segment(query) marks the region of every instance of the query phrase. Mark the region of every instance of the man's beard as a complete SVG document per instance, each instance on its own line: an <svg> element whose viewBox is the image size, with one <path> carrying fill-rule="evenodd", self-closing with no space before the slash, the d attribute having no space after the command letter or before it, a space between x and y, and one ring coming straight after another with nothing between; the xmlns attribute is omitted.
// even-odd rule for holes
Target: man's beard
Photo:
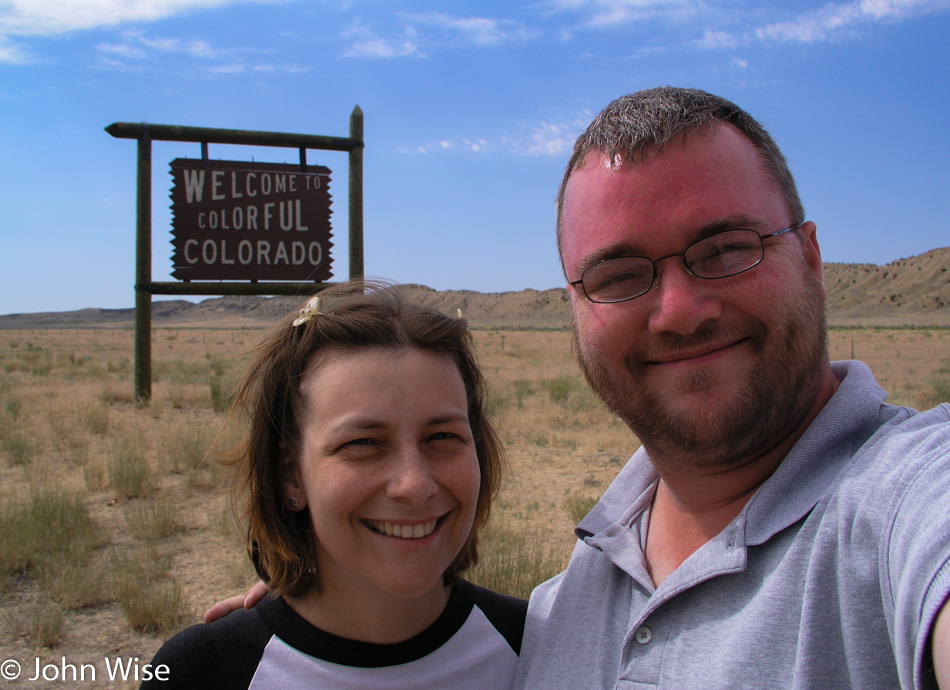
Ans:
<svg viewBox="0 0 950 690"><path fill-rule="evenodd" d="M597 358L597 353L583 350L574 325L575 352L587 381L608 407L632 429L649 452L682 461L685 467L719 469L741 466L778 444L799 424L813 405L821 380L821 372L828 360L823 289L819 280L803 266L805 289L795 303L785 303L785 319L769 328L759 320L750 320L733 329L713 325L689 336L667 333L656 335L649 350L641 348L626 357L624 370L616 377ZM677 390L667 390L665 396L643 384L647 362L664 352L679 352L710 342L726 342L732 337L744 337L759 359L741 392L719 405L692 405L685 410L675 404L676 396L699 396L713 389L723 374L713 366L706 370L683 376L676 384Z"/></svg>

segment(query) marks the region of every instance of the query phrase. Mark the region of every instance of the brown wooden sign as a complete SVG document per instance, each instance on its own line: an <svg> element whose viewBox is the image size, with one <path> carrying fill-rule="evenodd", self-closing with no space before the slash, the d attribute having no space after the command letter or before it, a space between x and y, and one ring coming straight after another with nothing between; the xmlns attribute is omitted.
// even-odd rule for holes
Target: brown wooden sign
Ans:
<svg viewBox="0 0 950 690"><path fill-rule="evenodd" d="M331 277L330 170L323 166L206 160L198 159L177 159L171 162L173 231L172 277L180 280L325 281Z"/></svg>

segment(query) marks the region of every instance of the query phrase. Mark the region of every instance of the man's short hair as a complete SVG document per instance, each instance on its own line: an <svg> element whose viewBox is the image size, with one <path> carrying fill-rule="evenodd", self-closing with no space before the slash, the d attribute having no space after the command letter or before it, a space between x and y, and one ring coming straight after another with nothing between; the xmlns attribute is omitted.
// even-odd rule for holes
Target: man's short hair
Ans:
<svg viewBox="0 0 950 690"><path fill-rule="evenodd" d="M700 90L665 86L636 92L617 99L608 105L577 139L559 189L557 200L557 240L560 255L562 236L562 218L567 184L572 173L581 166L589 153L599 150L612 161L621 158L635 163L651 152L660 152L678 134L704 128L718 127L722 123L730 124L747 137L759 153L766 169L785 198L792 226L804 223L804 211L795 183L784 156L774 139L753 117L730 101Z"/></svg>

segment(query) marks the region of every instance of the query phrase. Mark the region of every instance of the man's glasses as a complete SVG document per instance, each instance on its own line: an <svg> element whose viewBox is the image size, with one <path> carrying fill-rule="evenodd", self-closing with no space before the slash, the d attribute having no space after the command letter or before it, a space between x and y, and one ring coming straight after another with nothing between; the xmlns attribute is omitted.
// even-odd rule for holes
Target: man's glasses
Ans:
<svg viewBox="0 0 950 690"><path fill-rule="evenodd" d="M702 239L692 244L681 254L672 254L653 260L639 256L611 258L592 265L585 270L579 280L571 282L571 286L581 285L587 300L597 303L612 303L630 300L646 294L653 286L657 277L656 263L669 258L682 256L684 269L695 277L703 279L721 279L739 274L757 266L764 258L764 239L775 237L800 229L799 224L764 236L751 229L735 229L721 232Z"/></svg>

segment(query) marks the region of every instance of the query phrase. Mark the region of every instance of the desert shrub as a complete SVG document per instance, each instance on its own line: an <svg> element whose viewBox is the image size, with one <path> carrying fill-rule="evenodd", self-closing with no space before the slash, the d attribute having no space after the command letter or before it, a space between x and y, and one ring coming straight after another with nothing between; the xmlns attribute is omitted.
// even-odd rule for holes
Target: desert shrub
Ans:
<svg viewBox="0 0 950 690"><path fill-rule="evenodd" d="M84 378L88 380L104 380L107 376L105 366L100 360L89 360L84 366Z"/></svg>
<svg viewBox="0 0 950 690"><path fill-rule="evenodd" d="M223 375L212 372L209 376L209 389L212 409L216 412L225 412L230 408L234 397L233 383Z"/></svg>
<svg viewBox="0 0 950 690"><path fill-rule="evenodd" d="M551 401L560 406L572 412L588 411L598 406L598 400L590 390L577 378L563 376L544 382Z"/></svg>
<svg viewBox="0 0 950 690"><path fill-rule="evenodd" d="M511 382L510 390L516 401L518 409L523 409L524 399L534 394L535 389L533 383L530 381L522 379L518 379Z"/></svg>
<svg viewBox="0 0 950 690"><path fill-rule="evenodd" d="M547 434L539 431L538 432L530 433L525 436L526 441L534 445L541 447L546 447L550 445L550 439Z"/></svg>
<svg viewBox="0 0 950 690"><path fill-rule="evenodd" d="M55 355L55 367L62 369L69 369L74 367L77 363L77 359L74 352L60 352ZM82 366L81 360L79 366Z"/></svg>
<svg viewBox="0 0 950 690"><path fill-rule="evenodd" d="M564 501L564 507L574 524L579 523L590 511L596 503L598 499L590 497L586 495L574 492L568 495Z"/></svg>
<svg viewBox="0 0 950 690"><path fill-rule="evenodd" d="M5 430L5 432L0 440L0 445L5 453L8 457L13 465L20 466L28 465L32 461L34 453L34 443L28 434L21 430L15 429Z"/></svg>
<svg viewBox="0 0 950 690"><path fill-rule="evenodd" d="M134 402L133 388L129 385L124 385L114 384L103 387L99 395L99 399L103 404L104 408L108 413L108 406L114 405L120 403L130 404Z"/></svg>
<svg viewBox="0 0 950 690"><path fill-rule="evenodd" d="M499 427L504 421L506 412L511 403L510 398L499 389L489 384L488 390L485 402L485 412Z"/></svg>
<svg viewBox="0 0 950 690"><path fill-rule="evenodd" d="M23 414L22 403L17 399L9 399L4 406L5 411L14 424L18 424Z"/></svg>
<svg viewBox="0 0 950 690"><path fill-rule="evenodd" d="M220 357L211 356L209 352L208 357L212 374L219 377L224 377L225 374L228 368L228 364L226 360Z"/></svg>
<svg viewBox="0 0 950 690"><path fill-rule="evenodd" d="M127 375L132 373L132 362L130 358L126 357L120 357L114 359L110 357L106 364L106 370L110 373L114 373L122 375Z"/></svg>
<svg viewBox="0 0 950 690"><path fill-rule="evenodd" d="M92 433L101 435L106 433L109 427L109 408L104 405L100 404L98 405L88 405L83 407L80 413L83 425Z"/></svg>
<svg viewBox="0 0 950 690"><path fill-rule="evenodd" d="M166 500L155 500L145 503L140 503L129 507L126 512L126 519L130 531L135 538L144 541L151 541L160 540L181 532L184 528L179 521L175 507Z"/></svg>
<svg viewBox="0 0 950 690"><path fill-rule="evenodd" d="M950 362L945 362L934 374L931 384L937 402L950 402Z"/></svg>
<svg viewBox="0 0 950 690"><path fill-rule="evenodd" d="M932 384L937 402L950 402L950 378L937 378L932 383Z"/></svg>
<svg viewBox="0 0 950 690"><path fill-rule="evenodd" d="M33 646L52 648L58 645L61 639L62 632L63 614L59 605L47 598L41 598L32 601L15 613L7 612L7 618L20 636L25 637Z"/></svg>
<svg viewBox="0 0 950 690"><path fill-rule="evenodd" d="M81 467L85 467L89 460L89 447L87 442L83 439L71 433L64 433L62 438L68 452L67 460L73 465Z"/></svg>
<svg viewBox="0 0 950 690"><path fill-rule="evenodd" d="M169 423L159 441L159 449L162 466L168 471L180 473L197 469L203 467L206 463L206 457L213 440L211 433L207 426L188 419L183 419L176 422Z"/></svg>
<svg viewBox="0 0 950 690"><path fill-rule="evenodd" d="M168 397L170 403L174 409L180 409L184 406L185 390L183 386L179 384L171 384L168 389Z"/></svg>
<svg viewBox="0 0 950 690"><path fill-rule="evenodd" d="M50 352L41 348L35 348L23 352L21 356L25 365L21 369L37 377L43 377L49 375L52 368L52 356Z"/></svg>
<svg viewBox="0 0 950 690"><path fill-rule="evenodd" d="M575 385L572 379L565 377L560 377L547 381L546 383L551 401L558 404L563 404L567 402Z"/></svg>
<svg viewBox="0 0 950 690"><path fill-rule="evenodd" d="M187 608L181 589L175 580L167 575L167 564L156 566L156 559L150 554L133 553L116 559L113 568L113 586L115 595L131 627L139 632L158 632L165 633L183 627L191 615Z"/></svg>
<svg viewBox="0 0 950 690"><path fill-rule="evenodd" d="M182 384L190 384L201 380L207 373L207 364L203 361L178 359L170 362L161 361L153 362L152 371L152 382L165 381Z"/></svg>
<svg viewBox="0 0 950 690"><path fill-rule="evenodd" d="M150 490L150 472L144 449L138 441L131 437L124 437L117 442L114 448L112 456L108 464L108 474L109 484L118 497L137 498L145 495Z"/></svg>
<svg viewBox="0 0 950 690"><path fill-rule="evenodd" d="M106 471L104 465L104 463L100 460L88 462L83 465L83 477L86 487L91 491L97 491L102 490L105 486Z"/></svg>
<svg viewBox="0 0 950 690"><path fill-rule="evenodd" d="M466 573L466 579L487 588L517 597L527 598L536 586L552 577L562 570L564 565L546 548L540 537L534 537L504 529L491 528L484 533L479 548L480 560L477 566Z"/></svg>
<svg viewBox="0 0 950 690"><path fill-rule="evenodd" d="M106 584L105 572L101 566L94 566L88 563L83 564L73 563L52 563L45 560L36 567L36 579L45 592L62 607L69 609L76 609L100 604L110 599Z"/></svg>
<svg viewBox="0 0 950 690"><path fill-rule="evenodd" d="M578 441L576 439L568 437L555 436L552 441L552 445L559 448L567 450L571 452L576 451L579 445Z"/></svg>
<svg viewBox="0 0 950 690"><path fill-rule="evenodd" d="M81 499L63 489L53 487L34 490L27 500L7 502L0 507L0 533L3 537L0 541L0 571L7 572L24 571L35 565L44 563L61 567L67 563L79 565L85 564L99 540L97 529Z"/></svg>
<svg viewBox="0 0 950 690"><path fill-rule="evenodd" d="M209 523L216 533L232 542L235 546L243 549L245 545L246 532L241 519L236 512L234 506L230 500L223 500L219 511L212 513Z"/></svg>

